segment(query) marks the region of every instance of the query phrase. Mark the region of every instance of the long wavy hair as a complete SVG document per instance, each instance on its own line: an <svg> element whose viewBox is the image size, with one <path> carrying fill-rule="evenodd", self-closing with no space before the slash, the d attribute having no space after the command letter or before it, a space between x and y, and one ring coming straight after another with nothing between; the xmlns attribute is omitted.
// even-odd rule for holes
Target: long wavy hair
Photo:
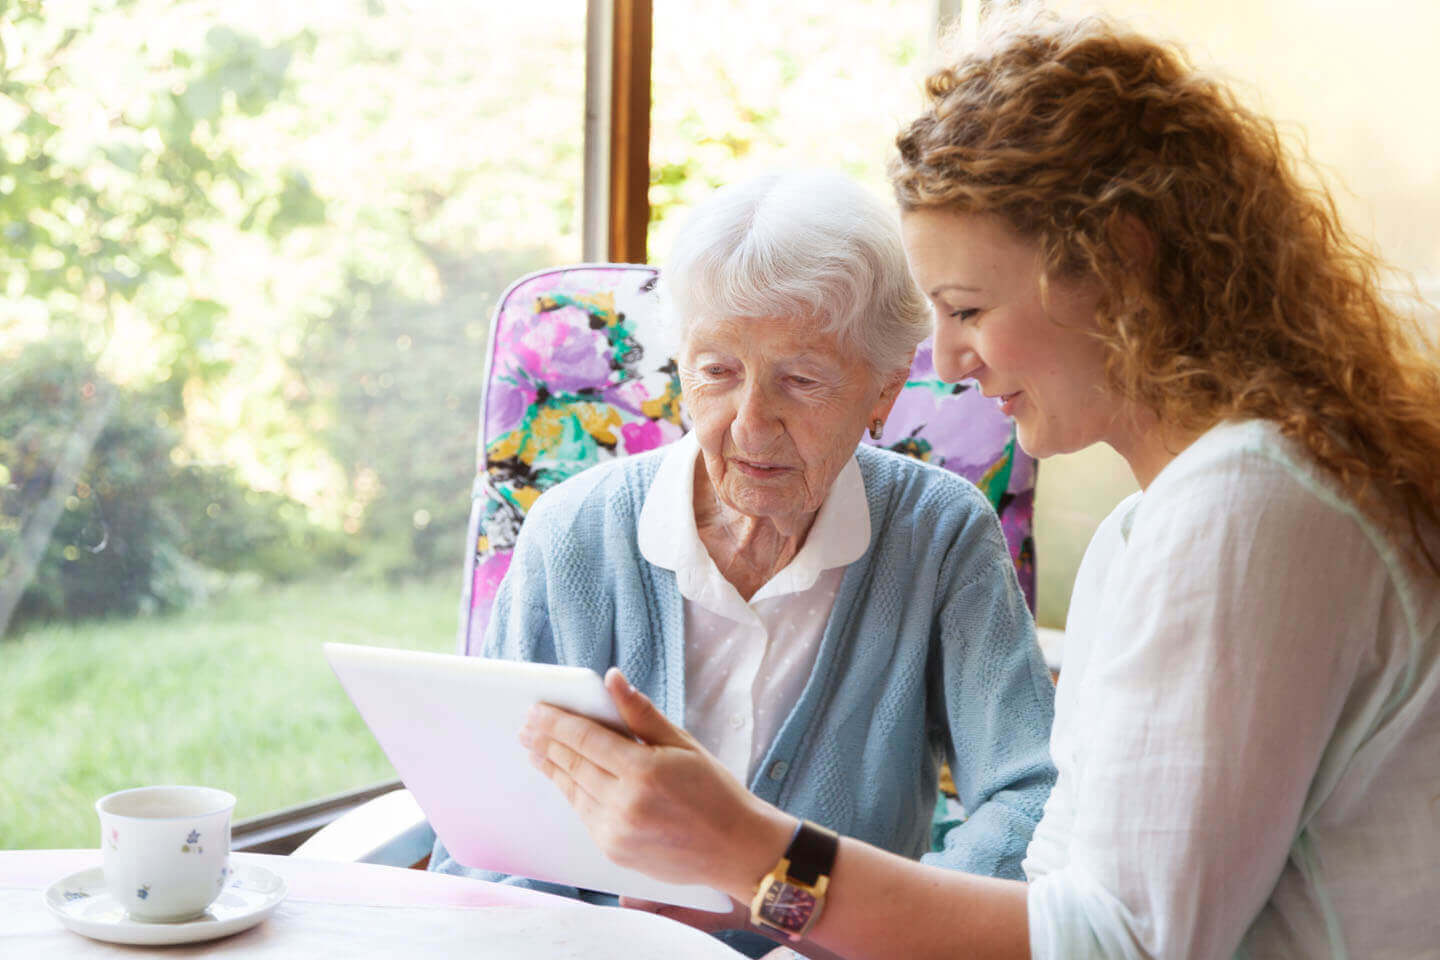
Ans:
<svg viewBox="0 0 1440 960"><path fill-rule="evenodd" d="M1182 51L1098 17L1069 22L1043 16L1000 23L978 48L926 80L927 108L900 133L890 175L902 210L933 207L996 215L1040 246L1044 277L1090 276L1099 282L1098 337L1107 346L1107 378L1120 396L1153 410L1162 422L1193 432L1230 418L1264 418L1300 442L1365 512L1415 547L1438 576L1440 566L1423 533L1440 525L1440 354L1418 315L1397 307L1380 286L1387 268L1368 247L1349 236L1325 187L1306 185L1272 122L1247 109L1228 88L1193 68ZM1151 236L1151 256L1135 256L1136 222Z"/></svg>

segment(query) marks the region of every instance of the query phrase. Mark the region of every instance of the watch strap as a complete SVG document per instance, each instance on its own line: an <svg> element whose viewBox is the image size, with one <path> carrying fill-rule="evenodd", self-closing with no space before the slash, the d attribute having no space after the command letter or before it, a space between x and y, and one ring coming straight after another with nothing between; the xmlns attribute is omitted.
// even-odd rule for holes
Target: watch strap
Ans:
<svg viewBox="0 0 1440 960"><path fill-rule="evenodd" d="M798 823L785 854L785 859L789 861L788 876L796 881L811 886L815 884L820 876L828 876L832 871L838 848L838 834L804 819Z"/></svg>

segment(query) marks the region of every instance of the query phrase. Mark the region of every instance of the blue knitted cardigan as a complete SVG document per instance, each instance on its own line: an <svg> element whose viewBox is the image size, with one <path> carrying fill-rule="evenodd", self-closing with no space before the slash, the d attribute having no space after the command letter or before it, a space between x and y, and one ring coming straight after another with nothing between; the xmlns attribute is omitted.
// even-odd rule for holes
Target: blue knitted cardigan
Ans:
<svg viewBox="0 0 1440 960"><path fill-rule="evenodd" d="M1048 751L1054 692L996 515L979 489L951 472L862 444L856 452L870 512L871 546L844 573L810 678L747 786L758 796L793 814L896 853L975 873L1020 879L1020 862L1056 776ZM665 453L663 448L593 467L545 492L530 509L496 599L484 646L485 656L586 666L600 672L615 664L678 725L686 715L683 601L673 572L646 562L637 545L637 523L647 491ZM930 853L939 764L948 759L966 819L942 824L943 848ZM437 842L430 868L573 894L575 890L463 867Z"/></svg>

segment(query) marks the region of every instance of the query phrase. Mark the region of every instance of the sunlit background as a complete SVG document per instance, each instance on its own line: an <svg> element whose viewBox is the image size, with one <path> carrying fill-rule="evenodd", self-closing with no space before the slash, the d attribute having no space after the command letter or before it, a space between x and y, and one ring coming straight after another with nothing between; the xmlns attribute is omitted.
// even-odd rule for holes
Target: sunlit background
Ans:
<svg viewBox="0 0 1440 960"><path fill-rule="evenodd" d="M23 0L0 4L0 692L0 847L92 846L94 797L143 782L205 782L234 789L244 817L385 779L393 775L316 652L325 639L453 649L488 315L503 287L526 271L580 259L585 7L580 0L524 5L484 0L258 0L242 5L204 0ZM661 1L654 18L650 252L661 266L681 215L711 187L778 166L837 166L886 197L884 169L897 129L919 108L921 79L938 57L936 0ZM1198 63L1225 73L1318 160L1345 216L1435 303L1440 301L1440 135L1427 102L1440 84L1440 7L1420 1L1112 2L1103 7L1185 43ZM1043 464L1037 501L1040 623L1062 627L1075 564L1095 524L1134 484L1112 452L1096 449Z"/></svg>

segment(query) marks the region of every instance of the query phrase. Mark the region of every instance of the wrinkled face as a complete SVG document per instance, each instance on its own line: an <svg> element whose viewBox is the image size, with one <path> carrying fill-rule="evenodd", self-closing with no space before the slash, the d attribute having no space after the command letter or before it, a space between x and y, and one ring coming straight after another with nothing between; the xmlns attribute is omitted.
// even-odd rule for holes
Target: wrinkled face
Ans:
<svg viewBox="0 0 1440 960"><path fill-rule="evenodd" d="M1038 244L1024 239L997 217L938 209L922 209L904 213L901 232L913 274L936 308L934 363L938 374L947 381L970 379L1016 421L1019 444L1034 457L1072 452L1102 440L1116 442L1122 404L1104 385L1102 345L1086 334L1094 329L1098 289L1091 283L1051 279L1047 306L1041 299L1041 262Z"/></svg>
<svg viewBox="0 0 1440 960"><path fill-rule="evenodd" d="M722 502L743 514L782 522L816 512L872 419L886 417L904 377L882 385L862 359L846 351L814 323L786 318L727 318L692 322L680 353L680 373L684 402L701 448L709 481Z"/></svg>

